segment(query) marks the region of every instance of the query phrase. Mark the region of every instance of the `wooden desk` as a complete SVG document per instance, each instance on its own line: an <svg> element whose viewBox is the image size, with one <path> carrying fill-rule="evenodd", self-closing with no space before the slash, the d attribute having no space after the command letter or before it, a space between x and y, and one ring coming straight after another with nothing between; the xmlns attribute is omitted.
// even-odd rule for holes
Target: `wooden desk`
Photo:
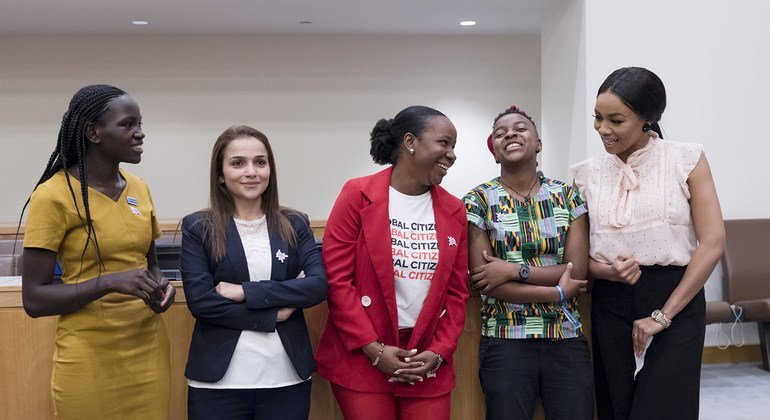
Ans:
<svg viewBox="0 0 770 420"><path fill-rule="evenodd" d="M50 383L57 317L30 318L23 310L20 286L5 286L0 283L0 348L0 419L29 420L53 419L53 412ZM187 350L192 332L193 320L186 306L180 282L174 282L178 290L176 303L162 316L167 325L171 350L171 374L170 419L186 419L186 381L183 375L184 368L187 358Z"/></svg>
<svg viewBox="0 0 770 420"><path fill-rule="evenodd" d="M57 321L57 317L29 318L22 307L20 286L0 284L0 363L0 419L29 420L53 419L50 386L54 335ZM484 403L478 379L478 361L479 317L480 301L478 297L472 297L467 305L466 320L455 357L457 385L452 395L452 420L471 420L484 418ZM177 302L162 316L167 325L171 348L171 382L170 419L186 419L186 380L183 374L194 321L187 308L181 282L173 282L177 288ZM332 394L328 381L314 374L310 420L343 420L342 416ZM327 304L323 303L305 311L311 340L315 348L328 312ZM581 302L581 312L588 314L587 302ZM535 418L542 418L542 411L538 408Z"/></svg>

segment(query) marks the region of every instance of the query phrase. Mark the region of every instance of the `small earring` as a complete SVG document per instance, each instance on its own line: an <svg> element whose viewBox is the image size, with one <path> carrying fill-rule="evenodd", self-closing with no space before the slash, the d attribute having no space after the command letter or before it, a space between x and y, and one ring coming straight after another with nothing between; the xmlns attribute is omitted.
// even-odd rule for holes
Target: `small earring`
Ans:
<svg viewBox="0 0 770 420"><path fill-rule="evenodd" d="M220 176L218 179L218 181L220 184L224 183L224 178Z"/></svg>
<svg viewBox="0 0 770 420"><path fill-rule="evenodd" d="M409 148L408 150L411 155L414 155L415 151L413 148Z"/></svg>
<svg viewBox="0 0 770 420"><path fill-rule="evenodd" d="M648 123L644 123L642 127L642 131L646 133L652 129L652 126Z"/></svg>

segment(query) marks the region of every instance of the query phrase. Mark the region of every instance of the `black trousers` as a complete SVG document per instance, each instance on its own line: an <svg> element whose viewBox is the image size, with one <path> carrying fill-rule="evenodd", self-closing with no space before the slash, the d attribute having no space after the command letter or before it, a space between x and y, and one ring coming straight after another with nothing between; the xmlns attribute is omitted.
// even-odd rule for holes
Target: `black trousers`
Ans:
<svg viewBox="0 0 770 420"><path fill-rule="evenodd" d="M479 376L485 399L487 420L520 420L532 419L537 397L541 398L546 420L593 420L593 405L591 357L587 340L584 336L574 338L557 340L543 339L504 339L481 336L479 354L480 360Z"/></svg>
<svg viewBox="0 0 770 420"><path fill-rule="evenodd" d="M599 280L594 282L592 294L592 330L597 409L599 420L649 419L662 420L668 419L683 420L698 419L701 364L705 332L705 297L702 289L675 318L670 327L655 335L646 353L644 366L634 379L635 363L632 340L632 327L635 320L649 316L656 309L661 309L682 278L687 267L680 266L642 266L640 280L633 286L618 282Z"/></svg>
<svg viewBox="0 0 770 420"><path fill-rule="evenodd" d="M279 388L251 389L211 389L188 387L188 420L307 420L309 415L310 403L311 379L298 384Z"/></svg>

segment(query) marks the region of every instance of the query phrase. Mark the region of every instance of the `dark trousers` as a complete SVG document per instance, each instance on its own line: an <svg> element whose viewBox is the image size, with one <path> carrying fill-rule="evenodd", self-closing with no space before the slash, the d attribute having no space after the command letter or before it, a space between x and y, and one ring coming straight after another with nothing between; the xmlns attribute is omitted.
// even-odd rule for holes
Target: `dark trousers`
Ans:
<svg viewBox="0 0 770 420"><path fill-rule="evenodd" d="M487 420L506 419L532 419L536 398L540 396L547 420L591 420L593 416L593 389L591 358L586 337L559 340L541 339L501 339L482 336L480 342L480 361L479 376L486 403L486 416Z"/></svg>
<svg viewBox="0 0 770 420"><path fill-rule="evenodd" d="M307 420L310 408L310 402L311 380L295 385L277 388L253 389L211 389L188 387L188 420L260 420L264 419L287 420Z"/></svg>
<svg viewBox="0 0 770 420"><path fill-rule="evenodd" d="M642 276L635 285L603 280L594 281L592 296L592 332L598 417L602 420L650 419L661 420L670 419L681 420L698 419L701 362L705 332L705 297L702 289L674 319L670 327L655 335L650 346L646 352L644 366L634 379L635 364L632 341L632 327L635 320L647 317L656 309L661 308L679 283L687 267L675 266L642 266Z"/></svg>

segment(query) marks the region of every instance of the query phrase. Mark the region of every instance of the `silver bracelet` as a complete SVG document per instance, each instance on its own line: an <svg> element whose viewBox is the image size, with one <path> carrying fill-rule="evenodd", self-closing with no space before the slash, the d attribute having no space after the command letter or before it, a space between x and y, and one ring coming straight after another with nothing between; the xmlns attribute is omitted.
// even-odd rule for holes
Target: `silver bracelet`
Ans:
<svg viewBox="0 0 770 420"><path fill-rule="evenodd" d="M436 353L435 352L436 356L437 362L435 366L427 372L426 377L429 378L435 378L437 375L437 371L442 364L444 360L444 359L440 354Z"/></svg>

